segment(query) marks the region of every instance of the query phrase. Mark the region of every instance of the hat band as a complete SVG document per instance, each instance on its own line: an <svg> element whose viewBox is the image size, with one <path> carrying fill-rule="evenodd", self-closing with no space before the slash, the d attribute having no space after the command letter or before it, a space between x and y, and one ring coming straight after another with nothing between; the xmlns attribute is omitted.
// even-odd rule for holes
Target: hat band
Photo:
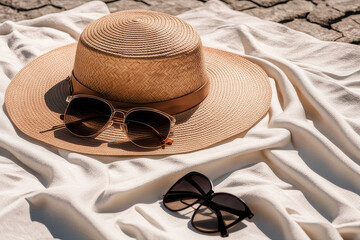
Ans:
<svg viewBox="0 0 360 240"><path fill-rule="evenodd" d="M203 101L209 93L210 87L208 79L203 85L194 91L183 96L163 101L148 103L130 103L111 100L106 99L116 107L121 108L145 107L154 108L160 110L169 114L175 114L180 113L189 109L197 105ZM103 97L103 95L87 87L80 82L75 76L73 70L72 72L70 84L70 95L85 94L94 95L96 96Z"/></svg>

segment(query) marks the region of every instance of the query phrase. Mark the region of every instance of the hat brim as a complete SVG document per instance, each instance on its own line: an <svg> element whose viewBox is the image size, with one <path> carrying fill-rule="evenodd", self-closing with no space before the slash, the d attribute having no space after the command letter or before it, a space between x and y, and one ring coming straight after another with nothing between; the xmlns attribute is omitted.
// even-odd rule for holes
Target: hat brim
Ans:
<svg viewBox="0 0 360 240"><path fill-rule="evenodd" d="M56 126L61 126L63 122L60 117L64 112L67 105L66 98L69 93L66 78L71 72L74 63L76 44L70 44L51 51L37 58L24 67L12 80L6 92L5 101L6 110L13 124L21 131L27 135L42 142L53 146L71 151L96 155L158 155L184 153L205 148L246 131L265 115L269 108L271 99L271 87L266 73L257 65L236 54L212 48L204 47L204 55L207 69L210 80L210 91L205 100L195 107L183 113L176 115L177 122L173 139L173 145L162 149L143 149L132 144L119 129L108 129L96 138L81 138L74 136L62 127L55 130L49 130Z"/></svg>

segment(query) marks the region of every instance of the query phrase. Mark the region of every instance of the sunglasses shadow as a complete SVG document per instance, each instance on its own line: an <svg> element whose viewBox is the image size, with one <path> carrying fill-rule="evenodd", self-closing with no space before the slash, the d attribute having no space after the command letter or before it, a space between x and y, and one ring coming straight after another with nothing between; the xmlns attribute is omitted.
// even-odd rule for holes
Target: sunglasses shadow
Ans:
<svg viewBox="0 0 360 240"><path fill-rule="evenodd" d="M180 218L183 219L188 219L190 220L194 211L194 209L190 207L187 209L183 210L179 212L175 212L171 211L164 206L163 202L159 202L160 207L166 212L174 217Z"/></svg>
<svg viewBox="0 0 360 240"><path fill-rule="evenodd" d="M139 147L135 145L131 142L130 141L122 142L113 142L99 139L95 138L82 138L71 135L68 130L64 128L60 128L62 129L55 130L54 133L54 137L62 140L67 142L79 145L91 147L97 147L103 144L107 144L108 147L112 148L123 149L128 151L139 152L150 152L158 149L147 149Z"/></svg>
<svg viewBox="0 0 360 240"><path fill-rule="evenodd" d="M102 144L106 142L101 140L91 138L87 138L85 142L82 138L81 138L74 136L71 134L70 134L68 130L64 128L53 131L55 132L54 133L54 137L62 140L67 142L79 145L87 146L92 147L100 146Z"/></svg>
<svg viewBox="0 0 360 240"><path fill-rule="evenodd" d="M163 202L159 202L161 208L170 215L171 215L174 217L180 218L183 219L187 219L189 220L188 224L188 228L195 232L206 236L213 235L215 236L220 234L219 232L215 233L207 233L199 231L192 226L191 222L192 214L193 216L195 210L197 207L197 205L188 208L178 212L175 212L171 211L164 206ZM230 233L238 231L243 229L248 226L245 223L241 222L239 222L234 226L226 230Z"/></svg>
<svg viewBox="0 0 360 240"><path fill-rule="evenodd" d="M234 232L239 231L248 226L242 222L239 222L234 226L226 230L230 234ZM192 226L191 221L189 221L188 226L188 228L195 232L199 234L201 234L205 236L210 236L208 235L216 236L220 235L220 232L212 233L207 233L199 231Z"/></svg>

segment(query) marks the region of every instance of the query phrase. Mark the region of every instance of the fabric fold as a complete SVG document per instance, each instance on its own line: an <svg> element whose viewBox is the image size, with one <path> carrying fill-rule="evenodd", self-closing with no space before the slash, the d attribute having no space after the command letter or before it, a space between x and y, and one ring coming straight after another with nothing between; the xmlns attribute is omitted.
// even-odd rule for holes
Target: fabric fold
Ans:
<svg viewBox="0 0 360 240"><path fill-rule="evenodd" d="M0 111L0 237L6 239L195 239L221 238L219 234L206 234L197 232L190 224L193 208L179 214L170 212L162 205L162 197L175 181L190 171L198 171L209 177L214 182L214 191L231 193L244 200L255 216L250 220L244 220L229 231L229 239L360 239L360 120L359 102L360 90L360 47L355 45L321 41L276 23L261 20L243 13L231 10L218 0L211 0L203 6L180 15L182 19L194 26L200 35L204 46L216 48L239 54L263 68L269 77L273 93L270 111L254 126L247 132L203 150L184 154L147 157L104 157L79 154L43 145L25 136L12 125L3 106ZM86 25L109 12L104 2L95 1L66 12L57 13L15 23L10 21L0 24L0 104L4 105L4 94L11 80L22 67L41 54L58 47L75 42Z"/></svg>

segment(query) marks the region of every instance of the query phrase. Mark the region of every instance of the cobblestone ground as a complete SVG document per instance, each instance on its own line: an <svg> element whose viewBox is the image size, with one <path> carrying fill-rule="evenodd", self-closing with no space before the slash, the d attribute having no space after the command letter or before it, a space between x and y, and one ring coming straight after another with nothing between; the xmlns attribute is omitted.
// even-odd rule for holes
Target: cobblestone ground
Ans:
<svg viewBox="0 0 360 240"><path fill-rule="evenodd" d="M304 32L322 40L344 42L360 45L360 0L221 0L232 8L263 19L281 23L296 30ZM70 9L89 1L86 0L0 0L0 22L8 20L16 21L38 17L45 14L57 12ZM111 12L127 9L137 8L154 10L176 15L202 5L208 0L107 0L103 0L107 5Z"/></svg>

